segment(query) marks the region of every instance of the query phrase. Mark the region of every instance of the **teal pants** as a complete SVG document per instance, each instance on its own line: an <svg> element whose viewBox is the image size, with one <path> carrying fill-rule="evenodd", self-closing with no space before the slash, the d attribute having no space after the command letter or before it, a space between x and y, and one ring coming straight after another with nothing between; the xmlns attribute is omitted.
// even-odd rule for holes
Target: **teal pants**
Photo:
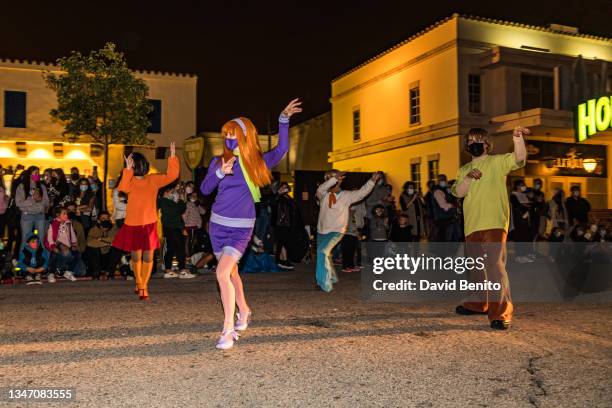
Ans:
<svg viewBox="0 0 612 408"><path fill-rule="evenodd" d="M344 234L337 232L330 232L332 233L318 234L317 239L316 279L318 285L324 292L329 292L333 289L332 285L337 282L337 277L331 258L331 253L333 249L342 238Z"/></svg>

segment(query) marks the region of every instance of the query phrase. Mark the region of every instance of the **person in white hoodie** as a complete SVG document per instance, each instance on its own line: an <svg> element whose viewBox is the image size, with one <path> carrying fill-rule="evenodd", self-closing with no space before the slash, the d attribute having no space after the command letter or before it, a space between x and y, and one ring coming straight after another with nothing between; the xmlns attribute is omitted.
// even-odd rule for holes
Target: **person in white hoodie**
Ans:
<svg viewBox="0 0 612 408"><path fill-rule="evenodd" d="M316 194L320 204L318 223L316 273L317 284L324 292L330 292L333 288L333 284L337 282L337 276L330 258L331 251L342 238L347 229L349 212L349 207L354 203L362 200L370 193L381 176L381 172L376 172L359 190L347 191L341 189L341 184L346 174L337 170L332 170L325 173L325 182L318 187Z"/></svg>

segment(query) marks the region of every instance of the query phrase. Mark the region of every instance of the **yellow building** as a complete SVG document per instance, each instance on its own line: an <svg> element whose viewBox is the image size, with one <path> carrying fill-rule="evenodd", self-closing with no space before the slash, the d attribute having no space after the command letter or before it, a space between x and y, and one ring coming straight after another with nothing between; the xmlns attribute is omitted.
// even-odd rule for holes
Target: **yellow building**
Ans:
<svg viewBox="0 0 612 408"><path fill-rule="evenodd" d="M81 174L90 175L96 166L101 178L104 164L102 146L86 143L70 143L62 137L62 126L52 121L48 112L57 105L55 93L46 87L43 77L43 72L57 70L55 66L37 62L0 60L0 165L5 168L21 164L25 166L35 165L41 168L61 168L69 174L69 169L74 166L80 169ZM193 75L139 71L135 71L136 76L145 80L149 87L149 98L154 108L151 117L152 125L147 136L155 143L146 147L134 147L134 151L140 151L150 160L152 168L165 171L166 166L165 159L170 142L174 140L180 150L184 140L196 133L196 95L197 77ZM115 179L123 167L123 156L126 150L124 145L111 145L109 153L109 179ZM191 172L182 160L181 178L191 178Z"/></svg>
<svg viewBox="0 0 612 408"><path fill-rule="evenodd" d="M494 154L510 151L512 142L511 133L515 126L529 127L534 135L528 138L529 164L514 175L525 177L529 186L535 177L542 177L547 198L555 187L561 187L567 193L572 185L579 185L595 208L612 208L612 166L609 158L612 152L612 129L608 128L579 143L575 142L574 113L575 106L589 98L611 95L612 39L579 34L576 28L557 25L542 27L454 14L420 32L332 81L331 88L333 148L328 157L334 168L350 171L385 171L396 193L405 181L413 180L422 185L442 172L453 179L459 167L470 158L463 150L463 136L470 127L484 127L494 136Z"/></svg>

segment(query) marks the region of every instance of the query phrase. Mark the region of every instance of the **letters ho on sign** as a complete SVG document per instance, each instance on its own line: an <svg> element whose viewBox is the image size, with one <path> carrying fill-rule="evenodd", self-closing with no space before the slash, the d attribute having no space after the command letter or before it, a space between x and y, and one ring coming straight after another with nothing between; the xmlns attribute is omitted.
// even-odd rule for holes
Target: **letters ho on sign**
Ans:
<svg viewBox="0 0 612 408"><path fill-rule="evenodd" d="M578 105L575 111L575 134L576 142L582 142L599 132L603 132L612 126L612 96L603 96L599 98L591 99Z"/></svg>

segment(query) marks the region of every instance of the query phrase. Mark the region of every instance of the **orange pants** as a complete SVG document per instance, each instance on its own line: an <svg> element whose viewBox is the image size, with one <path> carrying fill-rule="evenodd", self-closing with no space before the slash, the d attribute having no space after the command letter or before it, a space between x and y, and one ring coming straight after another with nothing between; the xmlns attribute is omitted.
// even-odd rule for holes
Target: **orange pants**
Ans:
<svg viewBox="0 0 612 408"><path fill-rule="evenodd" d="M489 291L486 295L486 299L480 299L476 301L465 302L463 306L467 309L478 312L487 312L489 320L512 321L513 307L510 294L510 290L508 277L506 269L506 237L507 233L501 229L492 229L488 230L477 231L466 237L466 246L468 255L473 258L480 257L484 258L484 270L473 269L470 274L470 278L471 282L483 282L485 279L491 282L500 284L501 288L499 291Z"/></svg>

